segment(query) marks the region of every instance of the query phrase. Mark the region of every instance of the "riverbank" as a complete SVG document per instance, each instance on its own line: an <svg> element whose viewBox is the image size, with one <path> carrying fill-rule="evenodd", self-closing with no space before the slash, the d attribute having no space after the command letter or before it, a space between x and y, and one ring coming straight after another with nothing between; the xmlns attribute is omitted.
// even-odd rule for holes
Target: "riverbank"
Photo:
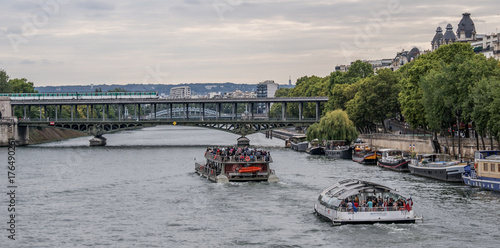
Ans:
<svg viewBox="0 0 500 248"><path fill-rule="evenodd" d="M460 153L458 148L458 139L453 140L447 137L438 137L437 142L432 140L432 136L419 136L395 134L386 134L379 133L375 134L360 134L359 137L365 142L376 148L383 148L407 150L412 150L418 153L434 153L438 151L458 157L459 153L462 158L472 160L474 157L474 152L478 150L489 150L500 149L500 144L494 140L484 139L478 140L461 138ZM284 140L298 133L293 130L273 130L273 136Z"/></svg>
<svg viewBox="0 0 500 248"><path fill-rule="evenodd" d="M74 138L85 136L89 136L87 134L78 131L72 130L53 128L29 128L29 144L31 145L57 141Z"/></svg>

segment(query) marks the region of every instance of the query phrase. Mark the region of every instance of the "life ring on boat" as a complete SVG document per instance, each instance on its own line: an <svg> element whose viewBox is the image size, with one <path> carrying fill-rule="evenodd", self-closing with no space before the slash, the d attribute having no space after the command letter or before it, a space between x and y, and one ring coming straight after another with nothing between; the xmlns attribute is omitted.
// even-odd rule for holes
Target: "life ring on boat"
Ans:
<svg viewBox="0 0 500 248"><path fill-rule="evenodd" d="M217 155L215 155L214 158L214 160L217 159Z"/></svg>
<svg viewBox="0 0 500 248"><path fill-rule="evenodd" d="M477 163L474 163L474 167L477 171Z"/></svg>
<svg viewBox="0 0 500 248"><path fill-rule="evenodd" d="M245 159L245 161L249 162L250 161L250 157L248 156L246 156Z"/></svg>

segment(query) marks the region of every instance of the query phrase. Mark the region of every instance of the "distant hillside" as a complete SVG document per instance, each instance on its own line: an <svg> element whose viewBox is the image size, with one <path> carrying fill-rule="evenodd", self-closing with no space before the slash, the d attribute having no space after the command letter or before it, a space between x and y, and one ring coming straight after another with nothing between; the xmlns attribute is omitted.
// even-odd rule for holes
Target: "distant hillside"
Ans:
<svg viewBox="0 0 500 248"><path fill-rule="evenodd" d="M223 93L230 92L237 90L246 91L256 91L257 85L255 84L245 84L223 83L198 83L194 84L181 84L175 85L153 84L146 84L108 85L105 84L101 85L91 85L69 86L53 86L35 87L36 90L41 93L56 92L94 92L97 88L104 92L120 88L130 92L145 91L156 91L160 94L165 93L163 94L169 95L171 87L187 86L191 87L192 95L205 95L211 92L219 92Z"/></svg>

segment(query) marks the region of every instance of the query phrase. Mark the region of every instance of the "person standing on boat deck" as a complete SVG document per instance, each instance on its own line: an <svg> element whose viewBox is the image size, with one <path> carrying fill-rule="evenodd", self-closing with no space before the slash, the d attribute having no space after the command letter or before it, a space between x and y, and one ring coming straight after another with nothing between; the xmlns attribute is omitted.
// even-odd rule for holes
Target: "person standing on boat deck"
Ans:
<svg viewBox="0 0 500 248"><path fill-rule="evenodd" d="M372 211L373 207L373 203L371 199L369 199L367 203L368 211Z"/></svg>
<svg viewBox="0 0 500 248"><path fill-rule="evenodd" d="M347 204L347 211L349 212L353 211L353 205L352 201L349 201Z"/></svg>
<svg viewBox="0 0 500 248"><path fill-rule="evenodd" d="M345 211L347 207L347 205L345 201L343 199L340 204L341 210L341 211Z"/></svg>

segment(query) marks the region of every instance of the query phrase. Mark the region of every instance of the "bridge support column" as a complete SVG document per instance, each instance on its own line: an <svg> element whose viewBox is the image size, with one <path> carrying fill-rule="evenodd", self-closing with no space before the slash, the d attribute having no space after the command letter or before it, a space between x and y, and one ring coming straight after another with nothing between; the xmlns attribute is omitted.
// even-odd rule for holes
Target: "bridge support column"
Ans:
<svg viewBox="0 0 500 248"><path fill-rule="evenodd" d="M50 116L47 111L47 107L48 106L44 105L44 118L48 120L50 119L48 119Z"/></svg>
<svg viewBox="0 0 500 248"><path fill-rule="evenodd" d="M254 118L254 104L252 101L250 104L250 117L252 121Z"/></svg>
<svg viewBox="0 0 500 248"><path fill-rule="evenodd" d="M9 97L0 97L0 146L9 146L9 141L14 140L16 141L16 145L28 145L29 139L29 131L28 127L18 127L18 119L13 115L12 111L13 109Z"/></svg>
<svg viewBox="0 0 500 248"><path fill-rule="evenodd" d="M42 109L40 105L39 106L39 119L41 122L42 118Z"/></svg>
<svg viewBox="0 0 500 248"><path fill-rule="evenodd" d="M141 105L140 104L136 105L138 106L138 113L137 120L140 120L141 118Z"/></svg>
<svg viewBox="0 0 500 248"><path fill-rule="evenodd" d="M173 119L173 105L171 102L169 107L170 109L170 119Z"/></svg>
<svg viewBox="0 0 500 248"><path fill-rule="evenodd" d="M203 103L201 104L202 114L202 122L205 118L205 103Z"/></svg>
<svg viewBox="0 0 500 248"><path fill-rule="evenodd" d="M154 109L153 107L154 111L154 118L156 121L157 117L157 104L153 104Z"/></svg>
<svg viewBox="0 0 500 248"><path fill-rule="evenodd" d="M86 113L87 121L89 121L89 105L87 105L86 108Z"/></svg>
<svg viewBox="0 0 500 248"><path fill-rule="evenodd" d="M268 102L266 104L266 116L268 120L270 117L271 108L271 104L272 103Z"/></svg>
<svg viewBox="0 0 500 248"><path fill-rule="evenodd" d="M189 104L187 103L185 103L185 118L188 119L189 119Z"/></svg>
<svg viewBox="0 0 500 248"><path fill-rule="evenodd" d="M316 102L316 121L319 121L320 117L319 108L320 103L318 102Z"/></svg>
<svg viewBox="0 0 500 248"><path fill-rule="evenodd" d="M58 106L55 106L55 121L59 120L58 119Z"/></svg>
<svg viewBox="0 0 500 248"><path fill-rule="evenodd" d="M25 120L26 118L26 106L24 106L24 116L23 116Z"/></svg>
<svg viewBox="0 0 500 248"><path fill-rule="evenodd" d="M94 115L94 105L91 105L91 117L95 116Z"/></svg>
<svg viewBox="0 0 500 248"><path fill-rule="evenodd" d="M71 121L75 120L74 119L74 105L71 105Z"/></svg>
<svg viewBox="0 0 500 248"><path fill-rule="evenodd" d="M216 115L217 113L216 117L216 121L217 119L218 121L221 116L221 103L216 103Z"/></svg>
<svg viewBox="0 0 500 248"><path fill-rule="evenodd" d="M89 140L90 144L90 146L104 146L106 145L106 141L107 139L103 137L101 136L103 135L96 135L95 137Z"/></svg>
<svg viewBox="0 0 500 248"><path fill-rule="evenodd" d="M122 120L121 111L121 106L122 105L118 104L118 118L120 122Z"/></svg>
<svg viewBox="0 0 500 248"><path fill-rule="evenodd" d="M286 120L286 109L287 105L286 102L283 102L282 105L282 120Z"/></svg>
<svg viewBox="0 0 500 248"><path fill-rule="evenodd" d="M302 102L299 102L299 120L302 120L303 104Z"/></svg>
<svg viewBox="0 0 500 248"><path fill-rule="evenodd" d="M232 112L232 120L236 120L237 118L237 111L238 113L237 108L237 103L233 103Z"/></svg>

